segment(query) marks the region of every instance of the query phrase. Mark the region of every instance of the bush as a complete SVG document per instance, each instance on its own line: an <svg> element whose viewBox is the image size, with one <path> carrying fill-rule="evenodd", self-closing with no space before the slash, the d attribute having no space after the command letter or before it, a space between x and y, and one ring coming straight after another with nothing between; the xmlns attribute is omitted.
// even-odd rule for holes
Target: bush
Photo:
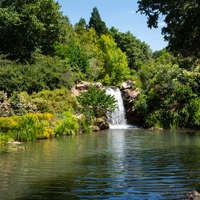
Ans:
<svg viewBox="0 0 200 200"><path fill-rule="evenodd" d="M53 115L49 113L39 113L35 114L31 113L27 113L27 114L22 116L8 117L0 117L0 129L1 135L8 135L7 139L8 138L13 138L13 140L26 141L31 141L37 139L45 138L49 138L51 136L55 135L55 134L52 127L51 120L53 117Z"/></svg>
<svg viewBox="0 0 200 200"><path fill-rule="evenodd" d="M195 98L198 96L200 84L199 79L199 73L190 72L179 68L178 65L166 64L168 65L160 65L161 61L158 62L158 57L156 61L147 66L141 66L140 72L139 70L136 75L141 81L138 81L141 85L140 93L138 97L134 102L134 107L133 107L140 116L145 119L146 125L148 127L154 126L155 127L167 128L188 127L195 124L200 125L198 122L198 109L194 110L191 109L191 104L194 107L198 107L198 100Z"/></svg>
<svg viewBox="0 0 200 200"><path fill-rule="evenodd" d="M0 90L7 92L9 97L13 92L21 92L25 91L29 94L32 94L33 92L37 92L41 91L45 89L52 90L58 88L64 87L71 88L74 83L73 74L71 71L69 66L63 61L56 57L51 57L41 56L36 60L36 64L18 64L14 63L1 66L0 71Z"/></svg>
<svg viewBox="0 0 200 200"><path fill-rule="evenodd" d="M60 119L62 120L57 121L57 124L54 130L56 135L69 134L74 134L78 129L79 128L77 122L77 118L74 116L73 116L71 112L65 112L64 115L65 113L64 119Z"/></svg>
<svg viewBox="0 0 200 200"><path fill-rule="evenodd" d="M107 112L111 112L115 110L117 106L116 105L116 101L113 95L106 95L106 91L105 89L101 89L97 86L96 85L89 87L90 88L86 91L82 92L81 93L78 97L77 95L77 99L81 107L78 108L84 113L87 123L90 124L93 118L96 117L100 117L107 114Z"/></svg>
<svg viewBox="0 0 200 200"><path fill-rule="evenodd" d="M7 132L15 129L18 124L18 118L20 117L16 117L16 116L14 117L0 117L0 132Z"/></svg>
<svg viewBox="0 0 200 200"><path fill-rule="evenodd" d="M43 112L56 113L61 113L67 111L75 112L73 111L77 109L77 102L75 98L71 96L70 92L68 89L64 88L60 89L56 89L52 91L46 90L44 90L38 93L31 95L31 103L37 106L37 110L40 112L45 113ZM28 98L27 95L26 98Z"/></svg>
<svg viewBox="0 0 200 200"><path fill-rule="evenodd" d="M189 106L190 110L191 120L193 122L192 125L193 126L200 126L200 97L196 98L195 98L190 101L189 105L190 107Z"/></svg>

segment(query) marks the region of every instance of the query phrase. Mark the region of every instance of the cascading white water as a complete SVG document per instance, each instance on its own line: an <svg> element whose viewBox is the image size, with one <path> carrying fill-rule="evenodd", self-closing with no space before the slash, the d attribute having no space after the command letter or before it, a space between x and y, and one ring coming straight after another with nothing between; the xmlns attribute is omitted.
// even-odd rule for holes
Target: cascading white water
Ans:
<svg viewBox="0 0 200 200"><path fill-rule="evenodd" d="M106 94L111 95L113 95L117 101L117 105L118 107L114 112L110 113L108 113L107 118L108 116L108 120L110 127L110 129L123 129L132 128L134 127L130 125L129 126L125 117L125 111L123 103L123 99L120 92L119 88L114 88L108 87L106 91Z"/></svg>

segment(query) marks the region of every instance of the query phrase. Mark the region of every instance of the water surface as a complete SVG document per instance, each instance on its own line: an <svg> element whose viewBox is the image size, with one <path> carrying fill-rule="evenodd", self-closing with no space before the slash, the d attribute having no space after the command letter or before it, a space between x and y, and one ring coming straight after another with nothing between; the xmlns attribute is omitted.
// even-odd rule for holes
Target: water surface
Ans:
<svg viewBox="0 0 200 200"><path fill-rule="evenodd" d="M86 134L41 141L29 143L27 150L20 152L4 153L2 148L0 152L0 200L18 200L47 199L51 200L78 199L166 199L178 198L178 193L186 193L191 190L200 188L200 136L190 134L186 131L150 131L137 129L115 130L114 129Z"/></svg>

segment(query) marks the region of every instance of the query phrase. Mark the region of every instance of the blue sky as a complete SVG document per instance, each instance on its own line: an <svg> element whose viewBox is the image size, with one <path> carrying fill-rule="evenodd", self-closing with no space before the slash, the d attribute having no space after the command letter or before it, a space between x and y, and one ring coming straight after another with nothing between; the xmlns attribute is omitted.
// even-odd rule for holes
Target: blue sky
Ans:
<svg viewBox="0 0 200 200"><path fill-rule="evenodd" d="M63 11L63 14L68 16L72 25L78 22L80 18L84 18L88 24L94 7L97 7L101 18L106 24L107 27L110 28L113 26L119 30L119 31L124 33L130 30L131 33L143 42L149 45L153 51L160 50L167 46L167 42L165 42L161 33L161 29L164 23L163 24L162 18L159 22L159 26L156 30L155 28L149 29L146 22L148 17L139 13L135 13L138 7L137 0L70 0L72 1L64 0L57 0L61 6L61 11Z"/></svg>

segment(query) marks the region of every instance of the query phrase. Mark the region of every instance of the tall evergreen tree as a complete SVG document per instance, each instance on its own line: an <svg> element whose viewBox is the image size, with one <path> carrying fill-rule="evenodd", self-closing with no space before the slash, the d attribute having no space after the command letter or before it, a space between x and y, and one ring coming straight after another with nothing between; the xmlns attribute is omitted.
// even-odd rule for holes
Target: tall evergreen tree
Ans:
<svg viewBox="0 0 200 200"><path fill-rule="evenodd" d="M106 26L105 22L102 21L99 13L96 7L94 7L93 10L92 14L91 12L91 17L89 23L89 27L93 27L94 28L96 32L99 36L103 34L107 34L108 32L108 30Z"/></svg>

